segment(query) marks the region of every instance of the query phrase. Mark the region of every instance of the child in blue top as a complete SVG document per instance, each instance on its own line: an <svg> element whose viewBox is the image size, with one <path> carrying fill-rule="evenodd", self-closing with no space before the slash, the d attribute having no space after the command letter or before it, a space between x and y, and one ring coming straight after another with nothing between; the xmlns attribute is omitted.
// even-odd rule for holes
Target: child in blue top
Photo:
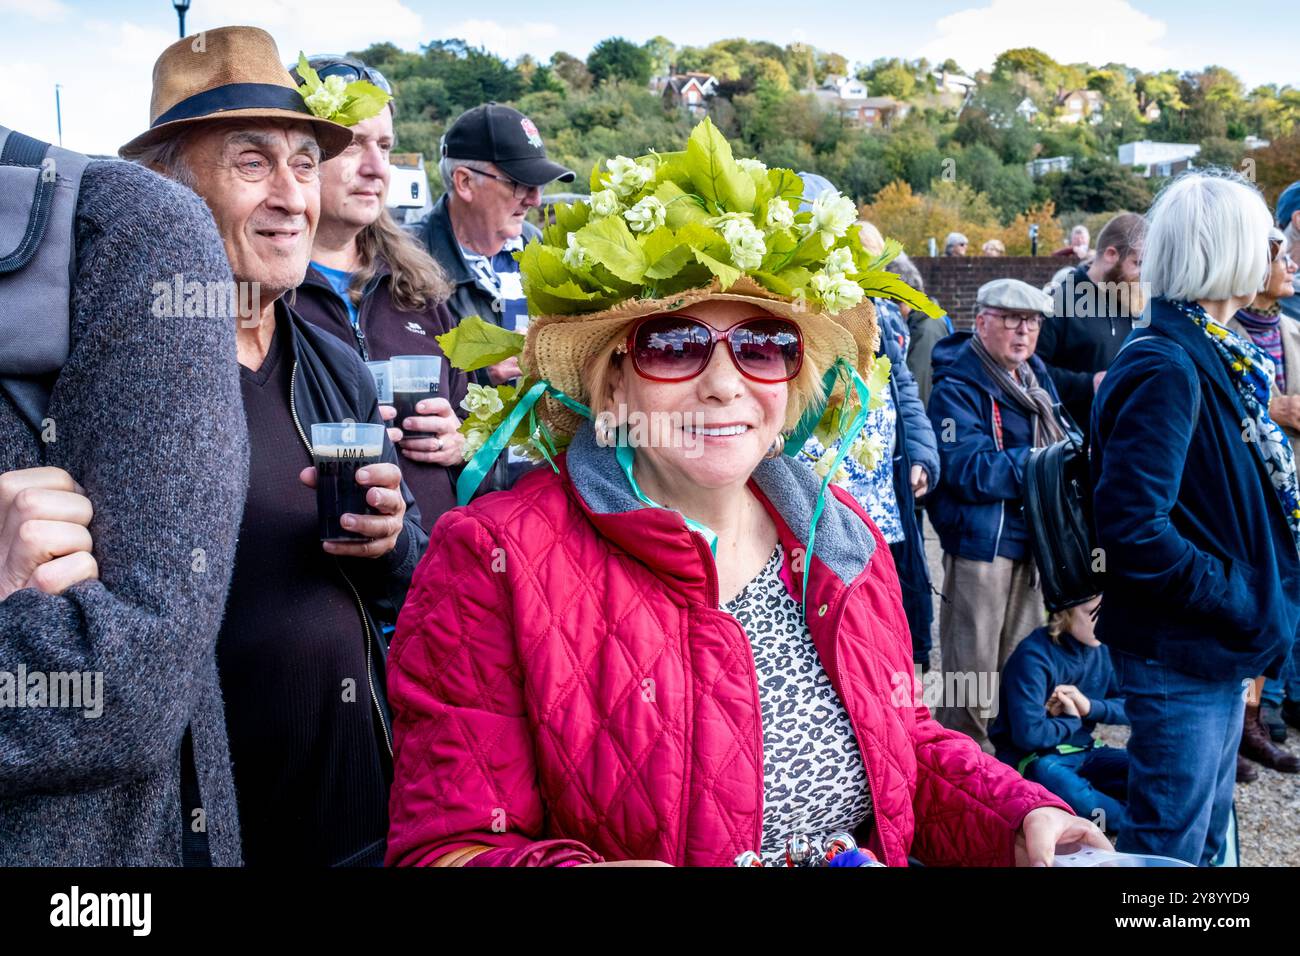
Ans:
<svg viewBox="0 0 1300 956"><path fill-rule="evenodd" d="M1003 669L1000 682L1000 709L989 735L998 757L1068 802L1077 814L1093 819L1105 831L1119 833L1126 820L1128 753L1125 749L1107 748L1091 737L1097 723L1128 724L1108 650L1095 638L1093 615L1101 597L1095 597L1081 605L1052 615L1048 626L1031 632L1017 647Z"/></svg>

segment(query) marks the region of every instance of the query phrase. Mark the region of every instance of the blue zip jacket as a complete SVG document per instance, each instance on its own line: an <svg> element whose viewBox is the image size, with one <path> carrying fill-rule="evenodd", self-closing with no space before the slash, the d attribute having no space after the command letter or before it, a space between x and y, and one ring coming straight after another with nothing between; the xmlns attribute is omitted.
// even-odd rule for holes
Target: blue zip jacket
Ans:
<svg viewBox="0 0 1300 956"><path fill-rule="evenodd" d="M939 341L932 354L934 384L929 403L929 416L938 445L942 473L939 487L926 498L926 507L945 553L990 563L996 555L1019 561L1029 558L1028 533L1021 507L1023 471L1033 442L1032 419L1006 398L982 365L971 346L972 332L962 331ZM1028 361L1043 388L1058 402L1057 391L1041 360L1034 356ZM995 400L1002 416L1002 450L997 446L992 405Z"/></svg>
<svg viewBox="0 0 1300 956"><path fill-rule="evenodd" d="M1052 641L1046 627L1040 627L1025 638L1008 659L1000 678L1000 703L998 715L989 732L998 758L1014 766L1031 754L1054 753L1060 744L1088 749L1092 746L1092 733L1097 723L1126 725L1128 721L1107 646L1088 647L1067 634L1061 635L1059 644ZM1050 716L1045 705L1054 688L1061 684L1074 685L1090 701L1090 708L1087 717Z"/></svg>
<svg viewBox="0 0 1300 956"><path fill-rule="evenodd" d="M1300 556L1265 468L1259 441L1243 440L1246 412L1213 346L1197 325L1165 300L1151 302L1149 327L1135 329L1103 380L1093 406L1090 457L1097 543L1105 556L1104 591L1096 636L1112 648L1161 662L1184 673L1215 681L1233 681L1261 675L1275 679L1292 646L1300 619Z"/></svg>
<svg viewBox="0 0 1300 956"><path fill-rule="evenodd" d="M907 364L904 348L907 332L897 311L882 308L878 310L882 348L891 365L891 380L898 415L900 419L899 430L910 464L921 464L927 471L931 490L937 486L940 475L940 462L935 435L920 396L918 385ZM902 484L907 494L899 499L901 508L911 501L910 477L905 475Z"/></svg>

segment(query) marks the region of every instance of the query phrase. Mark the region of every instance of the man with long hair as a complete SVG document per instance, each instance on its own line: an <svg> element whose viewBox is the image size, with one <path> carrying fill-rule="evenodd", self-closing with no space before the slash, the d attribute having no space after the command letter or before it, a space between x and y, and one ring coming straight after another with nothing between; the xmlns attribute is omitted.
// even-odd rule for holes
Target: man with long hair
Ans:
<svg viewBox="0 0 1300 956"><path fill-rule="evenodd" d="M309 267L294 304L304 318L341 339L368 361L386 360L396 355L442 355L436 338L456 325L445 303L452 290L440 267L414 239L395 224L384 205L391 172L389 157L395 140L392 100L381 113L352 126L353 141L340 155L321 165L321 211ZM397 427L403 474L419 505L426 532L442 513L455 505L455 481L461 463L464 440L456 411L467 392L467 376L443 361L437 396L418 401L415 415L391 423ZM348 80L365 79L387 91L390 85L380 72L353 58L317 55L308 61L322 79L335 74ZM391 421L397 412L386 405L383 413Z"/></svg>

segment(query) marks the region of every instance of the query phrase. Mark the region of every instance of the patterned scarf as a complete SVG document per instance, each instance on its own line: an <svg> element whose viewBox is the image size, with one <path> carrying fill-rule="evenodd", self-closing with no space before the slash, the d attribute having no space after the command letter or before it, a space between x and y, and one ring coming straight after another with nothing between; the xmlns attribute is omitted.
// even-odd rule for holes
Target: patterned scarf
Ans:
<svg viewBox="0 0 1300 956"><path fill-rule="evenodd" d="M1280 318L1281 314L1280 306L1276 302L1267 309L1242 308L1235 316L1248 333L1253 344L1265 350L1273 361L1275 368L1275 379L1279 393L1286 394L1285 358L1281 332Z"/></svg>
<svg viewBox="0 0 1300 956"><path fill-rule="evenodd" d="M1000 364L990 354L979 337L975 335L971 338L972 347L983 366L1007 398L1029 416L1033 424L1033 448L1043 448L1066 437L1057 419L1051 395L1041 386L1028 362L1023 363L1018 367L1019 382Z"/></svg>
<svg viewBox="0 0 1300 956"><path fill-rule="evenodd" d="M1297 483L1296 467L1290 442L1277 424L1272 421L1267 411L1274 374L1273 362L1263 350L1210 319L1202 306L1194 302L1171 302L1177 309L1192 320L1206 335L1215 349L1252 422L1254 438L1264 458L1267 472L1297 546L1300 551L1300 487Z"/></svg>

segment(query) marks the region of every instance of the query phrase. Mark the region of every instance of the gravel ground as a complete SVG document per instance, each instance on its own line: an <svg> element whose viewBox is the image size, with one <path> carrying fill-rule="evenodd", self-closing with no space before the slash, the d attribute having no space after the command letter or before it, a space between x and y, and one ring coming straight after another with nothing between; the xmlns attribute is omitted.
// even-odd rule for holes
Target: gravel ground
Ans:
<svg viewBox="0 0 1300 956"><path fill-rule="evenodd" d="M1235 785L1235 794L1241 862L1243 866L1300 866L1300 775L1287 775L1259 766L1259 778L1253 783ZM934 587L941 590L943 578L941 551L933 531L927 520L925 527L927 557ZM1098 734L1108 745L1123 746L1128 738L1128 727L1098 725ZM934 613L932 666L938 669L940 661L938 628L940 599L937 594L934 599ZM1295 753L1300 753L1300 731L1291 728L1289 740L1283 746Z"/></svg>

